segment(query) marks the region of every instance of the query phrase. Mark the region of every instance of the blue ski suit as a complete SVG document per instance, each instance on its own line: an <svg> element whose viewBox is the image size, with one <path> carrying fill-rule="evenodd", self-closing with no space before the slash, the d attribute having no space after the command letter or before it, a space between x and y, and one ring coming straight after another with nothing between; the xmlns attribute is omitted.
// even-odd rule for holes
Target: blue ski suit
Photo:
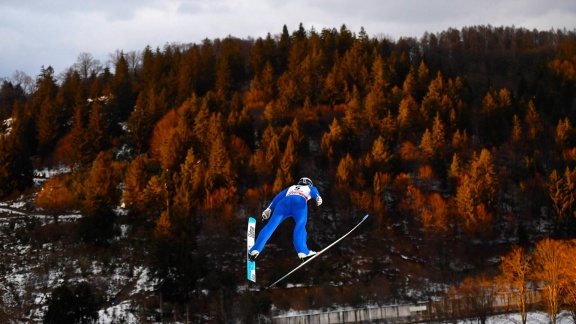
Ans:
<svg viewBox="0 0 576 324"><path fill-rule="evenodd" d="M255 251L262 252L266 243L280 223L290 216L294 218L296 224L293 233L293 242L297 253L303 253L307 255L310 251L306 245L307 235L306 227L307 221L307 213L308 209L307 202L311 198L315 199L318 205L322 202L321 198L318 191L314 186L302 184L298 184L289 187L278 193L271 203L268 208L273 211L268 223L264 226L258 235L254 245L249 252Z"/></svg>

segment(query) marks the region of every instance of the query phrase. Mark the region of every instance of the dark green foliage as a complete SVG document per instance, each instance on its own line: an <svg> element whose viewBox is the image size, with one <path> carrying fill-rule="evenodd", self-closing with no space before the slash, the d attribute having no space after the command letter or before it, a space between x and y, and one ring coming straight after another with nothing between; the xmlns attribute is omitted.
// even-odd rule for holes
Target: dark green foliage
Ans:
<svg viewBox="0 0 576 324"><path fill-rule="evenodd" d="M73 287L69 287L65 285L55 288L50 297L48 303L48 309L44 316L43 323L47 324L58 323L93 323L98 320L98 311L100 303L90 284L84 282Z"/></svg>
<svg viewBox="0 0 576 324"><path fill-rule="evenodd" d="M242 306L240 316L239 315L240 320L246 323L254 322L258 322L258 316L262 314L269 314L272 304L272 300L270 295L266 292L258 294L254 294L249 291L245 291L240 298L240 302Z"/></svg>
<svg viewBox="0 0 576 324"><path fill-rule="evenodd" d="M129 72L128 65L123 53L121 53L121 56L116 64L114 77L111 92L112 97L111 100L111 106L113 116L116 116L115 121L119 122L127 120L134 108L135 103L135 99L133 91L133 82Z"/></svg>
<svg viewBox="0 0 576 324"><path fill-rule="evenodd" d="M0 131L0 197L4 197L9 195L14 192L22 191L32 185L33 172L31 158L32 149L29 145L30 137L34 138L33 121L29 114L25 114L17 104L14 113L14 120L11 125L11 130L9 134L5 135Z"/></svg>
<svg viewBox="0 0 576 324"><path fill-rule="evenodd" d="M22 84L13 84L12 82L4 81L0 87L0 120L3 120L11 116L14 105L17 102L24 103L26 99L26 95L21 85ZM0 124L0 133L3 127Z"/></svg>
<svg viewBox="0 0 576 324"><path fill-rule="evenodd" d="M105 246L109 245L111 240L116 234L114 225L117 217L111 208L106 206L101 206L95 210L94 207L86 208L82 210L84 216L78 221L77 228L77 233L81 241L89 244L93 244L99 246Z"/></svg>
<svg viewBox="0 0 576 324"><path fill-rule="evenodd" d="M161 294L165 300L180 303L185 303L191 301L198 288L198 279L208 273L205 267L206 259L196 251L193 243L194 239L190 238L184 241L179 241L167 239L156 240L151 257L151 264L152 276L159 280L155 288Z"/></svg>

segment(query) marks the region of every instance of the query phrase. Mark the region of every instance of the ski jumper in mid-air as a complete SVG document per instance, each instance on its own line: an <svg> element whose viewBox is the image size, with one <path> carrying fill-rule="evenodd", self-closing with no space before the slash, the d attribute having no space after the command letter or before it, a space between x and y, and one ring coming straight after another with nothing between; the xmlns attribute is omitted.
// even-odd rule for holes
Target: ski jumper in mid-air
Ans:
<svg viewBox="0 0 576 324"><path fill-rule="evenodd" d="M315 199L317 206L321 205L322 199L317 189L309 178L304 177L300 179L297 185L293 185L285 189L276 195L269 206L262 214L263 221L270 218L268 222L259 233L254 245L249 252L249 256L251 260L255 260L264 247L266 243L280 223L289 217L293 217L296 223L294 228L293 237L293 242L299 258L303 260L317 253L307 248L307 235L306 228L308 207L306 202L310 199Z"/></svg>

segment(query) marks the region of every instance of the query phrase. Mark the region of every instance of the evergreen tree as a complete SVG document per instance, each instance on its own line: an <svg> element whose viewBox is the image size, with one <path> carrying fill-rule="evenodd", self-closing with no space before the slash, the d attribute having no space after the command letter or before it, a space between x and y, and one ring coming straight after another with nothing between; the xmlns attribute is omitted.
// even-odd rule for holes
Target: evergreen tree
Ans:
<svg viewBox="0 0 576 324"><path fill-rule="evenodd" d="M292 45L292 41L287 28L284 24L278 45L278 59L277 66L275 69L279 75L284 73L288 66L288 54L290 53Z"/></svg>
<svg viewBox="0 0 576 324"><path fill-rule="evenodd" d="M197 95L202 95L206 94L209 90L213 88L215 83L216 69L216 56L214 50L213 44L210 40L206 39L202 43L200 50L200 59L197 90Z"/></svg>
<svg viewBox="0 0 576 324"><path fill-rule="evenodd" d="M292 136L290 135L285 148L282 158L281 158L279 167L277 170L276 179L273 187L273 191L278 192L280 191L290 184L293 184L295 181L294 175L296 172L298 158L294 141Z"/></svg>
<svg viewBox="0 0 576 324"><path fill-rule="evenodd" d="M45 99L41 104L37 122L38 132L38 152L43 157L47 157L53 150L57 141L61 135L61 130L63 123L62 109L56 105L54 101L50 99Z"/></svg>
<svg viewBox="0 0 576 324"><path fill-rule="evenodd" d="M150 177L148 165L149 161L146 155L138 155L129 163L123 183L124 189L122 193L122 202L125 208L132 214L137 215L140 213L144 212L144 206L141 197Z"/></svg>
<svg viewBox="0 0 576 324"><path fill-rule="evenodd" d="M432 159L436 153L434 144L435 145L432 134L428 128L427 128L423 134L419 148L423 157L428 160Z"/></svg>
<svg viewBox="0 0 576 324"><path fill-rule="evenodd" d="M54 289L48 301L48 307L43 319L43 323L92 323L98 320L98 310L100 303L90 284L86 282L82 282L71 289L65 285L60 286Z"/></svg>
<svg viewBox="0 0 576 324"><path fill-rule="evenodd" d="M115 169L112 154L109 150L99 153L95 160L86 182L86 188L85 199L82 205L82 212L84 216L80 221L78 225L78 233L84 242L91 243L102 246L108 245L114 234L114 224L116 217L114 209L118 205L120 194L117 171Z"/></svg>
<svg viewBox="0 0 576 324"><path fill-rule="evenodd" d="M379 136L374 142L372 146L372 150L370 151L366 158L366 165L369 167L379 171L390 171L390 164L393 158L393 154L389 148L383 137Z"/></svg>
<svg viewBox="0 0 576 324"><path fill-rule="evenodd" d="M208 168L205 174L205 186L208 191L212 191L221 187L227 187L231 189L235 184L236 175L234 170L232 168L232 161L228 149L225 144L225 137L221 130L219 123L219 115L214 114L211 119L211 124L210 136L211 140L210 151L208 162Z"/></svg>
<svg viewBox="0 0 576 324"><path fill-rule="evenodd" d="M112 84L111 93L111 103L110 103L113 114L116 118L115 121L126 121L134 109L135 101L133 90L132 79L129 70L128 64L122 52L115 66L115 72Z"/></svg>
<svg viewBox="0 0 576 324"><path fill-rule="evenodd" d="M15 85L11 82L4 80L0 88L0 120L3 120L7 118L12 115L13 108L15 103L18 102L24 104L26 100L26 95L23 88L19 83Z"/></svg>
<svg viewBox="0 0 576 324"><path fill-rule="evenodd" d="M340 125L337 119L334 119L329 127L329 132L325 133L324 134L321 141L321 149L323 153L326 157L330 159L335 158L339 158L344 152L343 147L344 138L345 136L344 131Z"/></svg>
<svg viewBox="0 0 576 324"><path fill-rule="evenodd" d="M55 102L58 91L58 86L54 77L54 71L52 67L46 68L42 67L41 72L37 79L36 83L37 89L33 96L32 102L30 106L26 106L27 113L35 117L34 124L36 131L36 141L32 147L36 150L40 144L39 149L42 157L46 157L55 144L55 139L58 138L58 130L60 127L60 107L55 107ZM39 126L41 124L44 126Z"/></svg>
<svg viewBox="0 0 576 324"><path fill-rule="evenodd" d="M0 133L0 197L4 197L14 192L23 190L33 184L33 169L30 157L32 153L31 144L29 143L31 136L34 132L33 125L34 127L33 117L24 113L17 103L13 114L13 121L10 133L6 135Z"/></svg>
<svg viewBox="0 0 576 324"><path fill-rule="evenodd" d="M398 126L401 134L403 138L408 136L410 134L414 134L418 130L419 122L418 123L419 118L418 105L412 96L405 96L400 103L399 108L397 119Z"/></svg>

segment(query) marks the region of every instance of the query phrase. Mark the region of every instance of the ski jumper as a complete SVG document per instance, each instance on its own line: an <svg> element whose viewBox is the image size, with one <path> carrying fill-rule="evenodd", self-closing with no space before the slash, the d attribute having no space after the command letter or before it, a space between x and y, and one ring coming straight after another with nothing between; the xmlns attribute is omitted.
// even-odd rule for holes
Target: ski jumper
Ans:
<svg viewBox="0 0 576 324"><path fill-rule="evenodd" d="M271 203L268 208L273 210L272 215L267 223L259 233L254 245L249 252L255 251L262 252L266 243L280 223L292 215L296 223L293 234L293 242L297 253L309 254L309 250L306 243L307 235L306 229L308 208L307 201L312 198L315 200L320 197L318 190L313 186L309 185L298 185L291 186L278 193Z"/></svg>

